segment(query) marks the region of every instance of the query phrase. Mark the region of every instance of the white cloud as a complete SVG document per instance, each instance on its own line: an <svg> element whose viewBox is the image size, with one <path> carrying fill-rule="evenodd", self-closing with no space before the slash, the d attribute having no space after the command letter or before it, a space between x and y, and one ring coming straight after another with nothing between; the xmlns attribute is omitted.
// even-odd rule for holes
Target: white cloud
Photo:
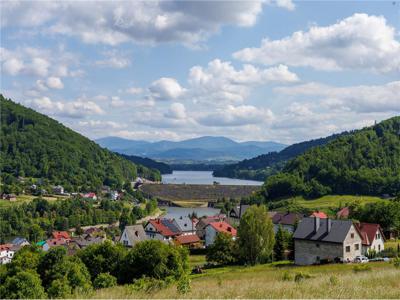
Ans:
<svg viewBox="0 0 400 300"><path fill-rule="evenodd" d="M63 89L64 87L63 83L60 78L56 77L48 77L46 81L47 86L52 89Z"/></svg>
<svg viewBox="0 0 400 300"><path fill-rule="evenodd" d="M276 5L288 9L294 9L293 3L288 0L279 0L275 1L217 1L213 2L205 1L109 1L93 2L79 1L63 2L23 1L19 2L13 1L5 1L1 3L3 13L1 23L3 27L19 26L33 28L39 27L49 33L77 36L86 43L101 43L113 45L128 41L151 44L177 42L192 46L207 39L211 35L218 32L222 26L227 25L246 27L254 25L262 11L263 3Z"/></svg>
<svg viewBox="0 0 400 300"><path fill-rule="evenodd" d="M181 103L176 102L171 104L168 110L164 115L165 117L173 119L184 119L187 117L186 112L185 106Z"/></svg>
<svg viewBox="0 0 400 300"><path fill-rule="evenodd" d="M78 122L79 126L93 129L97 130L112 129L120 129L125 128L128 126L125 124L123 124L112 121L93 120L90 120L86 121L80 121Z"/></svg>
<svg viewBox="0 0 400 300"><path fill-rule="evenodd" d="M163 77L153 82L149 88L149 90L151 93L151 97L156 100L165 100L176 99L181 96L185 93L185 89L180 86L176 79L172 78L169 78Z"/></svg>
<svg viewBox="0 0 400 300"><path fill-rule="evenodd" d="M108 67L118 69L122 69L127 67L131 64L131 60L122 54L118 53L118 52L114 50L112 51L105 52L102 54L106 57L102 60L98 60L94 63L98 66L103 67Z"/></svg>
<svg viewBox="0 0 400 300"><path fill-rule="evenodd" d="M105 113L96 103L82 99L78 99L74 101L70 102L53 101L47 97L42 97L31 100L26 101L26 104L39 111L50 115L57 116L76 118L82 118L88 115L101 115Z"/></svg>
<svg viewBox="0 0 400 300"><path fill-rule="evenodd" d="M366 85L343 87L336 87L313 82L305 84L289 87L283 87L275 88L274 92L297 97L296 96L304 95L317 98L316 102L320 102L320 105L332 110L332 109L349 111L349 110L361 113L370 112L400 112L400 81L394 81L381 85Z"/></svg>
<svg viewBox="0 0 400 300"><path fill-rule="evenodd" d="M201 116L196 120L204 126L240 126L252 124L256 124L263 123L271 121L274 117L272 111L268 109L262 109L249 105L243 105L237 106L229 105L224 109L217 109L216 112L211 113Z"/></svg>
<svg viewBox="0 0 400 300"><path fill-rule="evenodd" d="M290 72L286 66L282 65L275 67L264 69L260 69L248 64L243 66L242 70L237 70L232 66L231 62L224 62L218 59L216 59L208 63L207 67L195 66L191 68L188 81L190 86L190 91L195 101L215 103L215 102L238 103L243 102L249 95L253 87L275 82L288 83L295 82L299 80L296 74Z"/></svg>
<svg viewBox="0 0 400 300"><path fill-rule="evenodd" d="M113 96L111 99L111 101L110 106L115 108L120 107L121 107L125 106L125 102L121 100L118 96Z"/></svg>
<svg viewBox="0 0 400 300"><path fill-rule="evenodd" d="M355 14L330 26L313 26L307 32L299 31L294 33L290 36L280 40L274 40L264 39L259 48L247 48L232 54L235 58L243 61L270 65L281 63L293 66L308 66L320 70L365 69L381 72L400 71L400 43L396 38L396 29L388 24L383 16L370 16L366 14Z"/></svg>
<svg viewBox="0 0 400 300"><path fill-rule="evenodd" d="M2 69L5 73L10 75L15 76L24 68L24 65L22 61L18 59L14 58L10 58L10 59L4 61L3 66L2 64Z"/></svg>
<svg viewBox="0 0 400 300"><path fill-rule="evenodd" d="M132 88L128 88L126 91L126 93L134 95L139 95L143 93L143 89L139 87L130 87Z"/></svg>

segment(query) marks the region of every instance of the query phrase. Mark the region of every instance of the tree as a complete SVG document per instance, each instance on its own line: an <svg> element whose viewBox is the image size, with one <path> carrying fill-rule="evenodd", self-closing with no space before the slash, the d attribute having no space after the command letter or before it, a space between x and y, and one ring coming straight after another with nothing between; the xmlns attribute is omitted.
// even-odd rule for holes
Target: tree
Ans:
<svg viewBox="0 0 400 300"><path fill-rule="evenodd" d="M291 235L287 230L283 229L281 225L280 225L277 232L275 236L274 253L274 260L278 261L281 260L285 259L285 251L290 249L290 245Z"/></svg>
<svg viewBox="0 0 400 300"><path fill-rule="evenodd" d="M207 262L216 263L222 265L228 265L233 263L236 261L235 248L235 243L232 238L232 236L226 233L219 233L216 237L214 243L207 249L207 253L206 258Z"/></svg>
<svg viewBox="0 0 400 300"><path fill-rule="evenodd" d="M242 217L238 231L238 243L239 255L242 261L245 263L253 265L259 263L265 262L271 258L273 248L275 240L274 239L274 231L272 222L267 213L265 206L257 206L253 205L247 209Z"/></svg>
<svg viewBox="0 0 400 300"><path fill-rule="evenodd" d="M113 276L108 273L100 273L95 279L93 283L93 284L96 289L105 288L116 286L117 282L116 277Z"/></svg>
<svg viewBox="0 0 400 300"><path fill-rule="evenodd" d="M64 276L63 278L54 280L51 283L47 291L50 298L67 298L71 295L72 291L72 289L70 285L69 286L69 282Z"/></svg>
<svg viewBox="0 0 400 300"><path fill-rule="evenodd" d="M22 271L13 276L8 277L5 282L0 288L0 299L37 299L46 298L46 294L43 287L42 287L40 278L38 274L34 272L26 271Z"/></svg>
<svg viewBox="0 0 400 300"><path fill-rule="evenodd" d="M43 251L38 248L39 247L33 246L25 246L19 251L15 254L10 264L7 265L8 276L16 275L18 272L25 271L31 271L36 272L37 269L42 256L43 256Z"/></svg>
<svg viewBox="0 0 400 300"><path fill-rule="evenodd" d="M125 282L131 282L135 278L139 278L144 276L159 279L163 279L170 277L177 279L187 272L188 268L188 251L186 248L169 245L157 240L148 240L136 244L128 253L121 267L122 271L120 273L120 281Z"/></svg>

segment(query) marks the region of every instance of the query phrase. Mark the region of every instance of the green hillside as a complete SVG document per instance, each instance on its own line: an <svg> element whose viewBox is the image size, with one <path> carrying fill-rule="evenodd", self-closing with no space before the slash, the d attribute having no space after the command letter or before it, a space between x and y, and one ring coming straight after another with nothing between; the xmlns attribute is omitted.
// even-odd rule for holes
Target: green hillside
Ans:
<svg viewBox="0 0 400 300"><path fill-rule="evenodd" d="M274 199L291 196L302 195L309 198L314 198L329 194L371 195L396 194L400 192L400 117L394 117L373 126L352 132L351 134L339 137L323 146L313 148L287 163L281 172L268 178L264 186L265 194L268 199Z"/></svg>
<svg viewBox="0 0 400 300"><path fill-rule="evenodd" d="M269 176L275 174L282 169L287 161L303 153L313 147L324 145L338 137L348 134L348 132L344 132L344 133L332 135L327 137L312 140L294 144L285 148L279 152L272 152L255 157L251 159L246 159L237 163L226 165L213 172L213 175L217 177L223 177L247 179L264 181Z"/></svg>
<svg viewBox="0 0 400 300"><path fill-rule="evenodd" d="M97 145L97 144L48 117L16 103L0 95L1 113L1 174L3 191L12 192L18 192L18 177L28 178L31 182L39 180L45 184L62 184L67 191L94 190L104 185L108 185L114 188L119 188L133 179L142 172L153 179L160 179L159 171L150 170L142 166L138 169L135 164Z"/></svg>

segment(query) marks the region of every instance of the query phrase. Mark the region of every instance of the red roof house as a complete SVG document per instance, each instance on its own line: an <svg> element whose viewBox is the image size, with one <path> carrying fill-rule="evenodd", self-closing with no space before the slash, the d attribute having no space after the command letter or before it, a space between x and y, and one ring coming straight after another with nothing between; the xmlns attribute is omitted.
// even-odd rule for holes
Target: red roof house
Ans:
<svg viewBox="0 0 400 300"><path fill-rule="evenodd" d="M317 217L323 219L329 218L328 217L324 212L318 211L316 211L314 212L309 216L312 217Z"/></svg>
<svg viewBox="0 0 400 300"><path fill-rule="evenodd" d="M153 219L149 221L149 222L145 227L146 234L151 238L159 238L161 235L161 239L167 240L168 239L172 238L181 234L181 232L178 226L174 220L166 219Z"/></svg>
<svg viewBox="0 0 400 300"><path fill-rule="evenodd" d="M236 229L229 224L229 223L223 221L219 221L217 222L212 222L208 224L205 228L205 243L206 247L207 247L213 244L216 237L219 233L225 233L231 235L233 239L235 238L237 233Z"/></svg>
<svg viewBox="0 0 400 300"><path fill-rule="evenodd" d="M229 224L227 222L221 221L219 222L211 222L209 225L213 227L216 231L221 233L222 232L230 234L233 236L236 236L237 232L235 228L234 228Z"/></svg>
<svg viewBox="0 0 400 300"><path fill-rule="evenodd" d="M53 230L52 235L54 239L59 239L63 238L64 239L69 240L71 239L69 233L66 231L54 231Z"/></svg>
<svg viewBox="0 0 400 300"><path fill-rule="evenodd" d="M338 211L336 215L338 219L346 219L348 218L350 214L350 210L349 207L346 207L342 208L342 209Z"/></svg>
<svg viewBox="0 0 400 300"><path fill-rule="evenodd" d="M200 238L195 234L191 234L189 235L181 235L176 237L175 239L175 243L178 245L182 245L193 246L200 243Z"/></svg>
<svg viewBox="0 0 400 300"><path fill-rule="evenodd" d="M367 254L368 252L372 250L378 252L384 250L384 242L385 240L383 232L379 224L367 223L355 223L355 225L356 229L360 232L362 239L362 249L363 254Z"/></svg>

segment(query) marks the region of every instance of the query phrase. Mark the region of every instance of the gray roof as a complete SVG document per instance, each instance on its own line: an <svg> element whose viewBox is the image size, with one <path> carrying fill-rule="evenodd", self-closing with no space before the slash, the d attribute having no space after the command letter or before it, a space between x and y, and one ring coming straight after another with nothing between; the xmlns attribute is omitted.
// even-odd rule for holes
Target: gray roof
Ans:
<svg viewBox="0 0 400 300"><path fill-rule="evenodd" d="M329 219L331 223L331 228L328 233L327 226L328 219L322 219L317 218L313 217L308 217L302 219L299 223L297 228L294 234L294 239L301 239L305 240L326 242L337 243L343 243L352 225L352 220L333 220ZM314 230L314 225L315 219L319 219L320 225L317 231Z"/></svg>
<svg viewBox="0 0 400 300"><path fill-rule="evenodd" d="M175 220L181 232L189 231L193 231L197 229L196 228L192 221L189 217L185 216L181 216L177 218L175 218Z"/></svg>
<svg viewBox="0 0 400 300"><path fill-rule="evenodd" d="M136 241L143 241L148 239L147 235L146 234L142 225L132 225L130 226L126 226L125 228L128 238L132 244Z"/></svg>
<svg viewBox="0 0 400 300"><path fill-rule="evenodd" d="M251 206L249 205L245 205L241 204L241 205L236 206L232 208L230 213L234 212L234 213L238 218L242 218L242 217L247 209Z"/></svg>

